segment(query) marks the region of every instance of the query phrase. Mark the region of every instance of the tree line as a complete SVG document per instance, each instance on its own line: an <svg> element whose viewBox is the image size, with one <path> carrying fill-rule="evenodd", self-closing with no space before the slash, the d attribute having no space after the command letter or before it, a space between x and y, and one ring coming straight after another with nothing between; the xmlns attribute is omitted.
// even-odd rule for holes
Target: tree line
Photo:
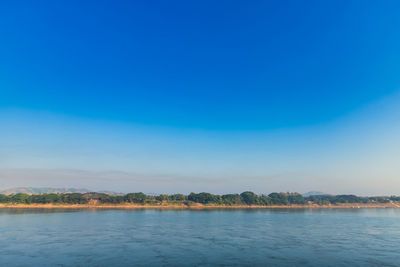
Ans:
<svg viewBox="0 0 400 267"><path fill-rule="evenodd" d="M137 193L130 193L122 195L112 195L101 193L72 193L29 194L21 193L9 195L0 194L0 203L39 204L87 204L93 202L104 204L118 204L129 203L153 205L166 204L175 204L188 205L197 203L201 204L226 205L230 206L237 205L260 205L264 206L275 205L294 205L315 204L322 205L350 203L388 203L392 201L396 202L400 202L400 197L393 196L387 197L361 197L354 195L316 195L305 197L298 193L272 193L268 195L258 195L249 191L238 194L232 194L218 195L204 192L200 193L190 193L189 195L177 194L167 195L169 194L161 194L157 196L147 195L141 192Z"/></svg>

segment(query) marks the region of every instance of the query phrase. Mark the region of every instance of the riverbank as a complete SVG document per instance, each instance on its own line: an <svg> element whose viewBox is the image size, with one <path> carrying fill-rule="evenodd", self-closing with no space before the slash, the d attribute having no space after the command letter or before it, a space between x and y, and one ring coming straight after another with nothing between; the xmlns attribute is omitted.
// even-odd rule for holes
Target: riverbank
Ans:
<svg viewBox="0 0 400 267"><path fill-rule="evenodd" d="M0 203L0 208L33 209L192 209L196 210L207 209L348 209L371 208L400 208L400 203L378 203L374 204L368 203L369 204L361 203L342 204L332 205L318 205L314 204L306 205L273 205L269 206L251 205L252 206L244 205L204 205L200 204L188 205L145 205L126 203L128 204L20 204Z"/></svg>

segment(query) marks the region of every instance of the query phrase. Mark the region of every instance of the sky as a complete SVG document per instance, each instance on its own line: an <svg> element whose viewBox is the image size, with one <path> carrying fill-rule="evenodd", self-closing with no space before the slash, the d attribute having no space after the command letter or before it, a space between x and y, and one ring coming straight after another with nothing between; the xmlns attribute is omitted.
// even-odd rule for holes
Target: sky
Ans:
<svg viewBox="0 0 400 267"><path fill-rule="evenodd" d="M320 191L333 194L350 193L361 195L400 195L400 15L400 1L95 1L0 1L0 189L21 186L44 187L83 187L93 190L109 190L119 192L172 193L207 192L218 193L238 193L249 190L259 193Z"/></svg>

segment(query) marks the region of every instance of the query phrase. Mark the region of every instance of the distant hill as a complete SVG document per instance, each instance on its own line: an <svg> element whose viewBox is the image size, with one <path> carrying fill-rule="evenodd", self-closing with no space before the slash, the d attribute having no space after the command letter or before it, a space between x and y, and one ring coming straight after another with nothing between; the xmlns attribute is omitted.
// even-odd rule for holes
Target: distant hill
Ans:
<svg viewBox="0 0 400 267"><path fill-rule="evenodd" d="M45 187L41 188L25 187L18 187L14 188L11 188L6 190L0 191L0 194L7 194L5 195L21 193L32 194L56 193L84 193L91 192L91 191L86 189L80 188L53 188Z"/></svg>
<svg viewBox="0 0 400 267"><path fill-rule="evenodd" d="M302 196L306 197L314 195L314 196L317 195L329 195L327 194L322 192L316 191L309 191L311 192L303 193Z"/></svg>

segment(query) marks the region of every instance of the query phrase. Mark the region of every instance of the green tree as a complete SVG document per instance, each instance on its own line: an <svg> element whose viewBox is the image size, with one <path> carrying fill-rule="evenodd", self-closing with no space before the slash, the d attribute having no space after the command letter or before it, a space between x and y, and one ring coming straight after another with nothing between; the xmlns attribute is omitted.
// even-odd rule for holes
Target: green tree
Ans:
<svg viewBox="0 0 400 267"><path fill-rule="evenodd" d="M224 204L229 205L239 205L243 204L242 199L239 194L225 194L227 195L222 195L222 200Z"/></svg>
<svg viewBox="0 0 400 267"><path fill-rule="evenodd" d="M254 193L249 191L248 191L241 193L240 196L242 200L242 202L246 203L248 205L259 205L260 203L259 197Z"/></svg>
<svg viewBox="0 0 400 267"><path fill-rule="evenodd" d="M289 204L288 197L286 193L272 193L268 195L270 198L271 204L276 205L287 205Z"/></svg>
<svg viewBox="0 0 400 267"><path fill-rule="evenodd" d="M11 202L16 203L30 203L29 196L30 195L22 193L18 193L16 194L11 196Z"/></svg>
<svg viewBox="0 0 400 267"><path fill-rule="evenodd" d="M297 193L290 193L287 195L288 201L291 204L298 204L302 205L306 203L305 199L304 198L301 194Z"/></svg>
<svg viewBox="0 0 400 267"><path fill-rule="evenodd" d="M169 196L166 194L161 194L158 196L156 196L156 200L163 202L161 201L167 201L169 200Z"/></svg>
<svg viewBox="0 0 400 267"><path fill-rule="evenodd" d="M126 195L125 196L125 200L128 202L135 203L139 203L144 204L146 201L147 197L144 193L140 192L138 193L130 193Z"/></svg>
<svg viewBox="0 0 400 267"><path fill-rule="evenodd" d="M170 200L177 201L183 201L187 200L187 197L185 195L181 194L172 194L174 195L170 195L169 198Z"/></svg>
<svg viewBox="0 0 400 267"><path fill-rule="evenodd" d="M6 203L10 202L11 198L9 196L2 194L0 194L0 203Z"/></svg>
<svg viewBox="0 0 400 267"><path fill-rule="evenodd" d="M211 204L209 203L221 204L222 202L221 196L217 195L214 195L210 193L203 192L198 194L194 193L189 194L188 199L190 201L191 201L203 204Z"/></svg>

